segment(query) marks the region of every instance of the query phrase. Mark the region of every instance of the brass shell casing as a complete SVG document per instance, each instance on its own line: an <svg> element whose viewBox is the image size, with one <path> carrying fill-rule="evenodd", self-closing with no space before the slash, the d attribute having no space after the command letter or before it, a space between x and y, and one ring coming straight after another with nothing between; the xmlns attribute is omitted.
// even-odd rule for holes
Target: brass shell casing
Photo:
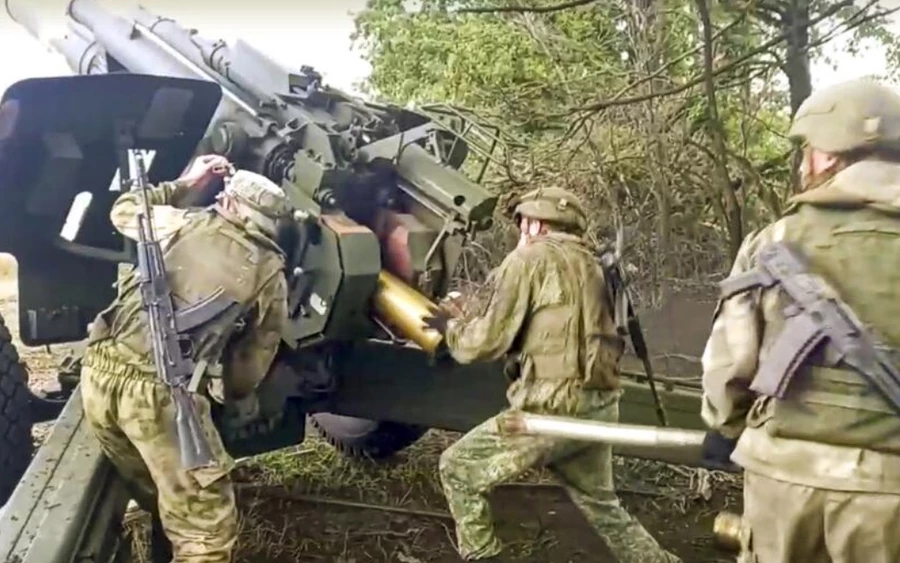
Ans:
<svg viewBox="0 0 900 563"><path fill-rule="evenodd" d="M741 532L742 518L740 515L725 511L718 513L713 524L713 533L717 543L725 548L736 551L740 551L741 541Z"/></svg>
<svg viewBox="0 0 900 563"><path fill-rule="evenodd" d="M383 270L379 273L378 282L378 287L373 299L373 305L375 313L383 322L399 333L399 335L410 340L429 353L433 353L441 342L443 337L437 332L431 329L424 328L422 318L431 314L435 305L426 297L394 275Z"/></svg>

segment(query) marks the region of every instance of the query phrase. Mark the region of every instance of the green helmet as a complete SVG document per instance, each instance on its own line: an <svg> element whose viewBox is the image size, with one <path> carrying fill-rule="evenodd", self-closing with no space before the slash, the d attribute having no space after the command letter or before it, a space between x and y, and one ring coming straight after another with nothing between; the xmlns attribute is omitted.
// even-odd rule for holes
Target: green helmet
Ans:
<svg viewBox="0 0 900 563"><path fill-rule="evenodd" d="M576 228L579 232L583 232L587 227L587 217L582 204L576 196L567 190L557 187L546 187L530 191L519 198L514 213L514 217L517 222L523 216L564 226Z"/></svg>
<svg viewBox="0 0 900 563"><path fill-rule="evenodd" d="M814 148L830 153L841 153L865 147L894 148L900 147L900 96L890 88L871 79L861 78L830 86L812 94L798 108L789 132L789 137L807 144Z"/></svg>

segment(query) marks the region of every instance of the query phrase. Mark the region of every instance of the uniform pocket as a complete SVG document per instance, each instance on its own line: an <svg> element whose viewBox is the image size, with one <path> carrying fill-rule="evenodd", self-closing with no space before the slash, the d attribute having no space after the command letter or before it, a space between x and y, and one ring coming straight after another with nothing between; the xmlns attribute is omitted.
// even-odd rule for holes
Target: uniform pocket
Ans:
<svg viewBox="0 0 900 563"><path fill-rule="evenodd" d="M205 489L218 482L229 475L234 464L230 459L222 461L218 460L209 465L188 470L187 472L197 483L201 489Z"/></svg>

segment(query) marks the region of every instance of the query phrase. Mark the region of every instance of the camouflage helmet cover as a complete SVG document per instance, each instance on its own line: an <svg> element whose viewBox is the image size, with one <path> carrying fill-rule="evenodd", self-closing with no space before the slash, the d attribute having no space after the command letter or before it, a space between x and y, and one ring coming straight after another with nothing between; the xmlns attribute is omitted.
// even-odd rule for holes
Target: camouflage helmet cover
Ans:
<svg viewBox="0 0 900 563"><path fill-rule="evenodd" d="M270 234L276 232L276 220L292 216L293 208L289 199L283 189L267 178L259 174L245 170L239 170L226 182L224 193L229 196L233 197L242 208L241 214Z"/></svg>
<svg viewBox="0 0 900 563"><path fill-rule="evenodd" d="M518 198L514 213L514 219L518 222L522 216L534 219L576 228L580 231L584 231L587 227L587 217L582 204L576 196L567 190L557 187L545 187L530 191Z"/></svg>
<svg viewBox="0 0 900 563"><path fill-rule="evenodd" d="M825 88L810 95L797 109L788 137L825 152L838 154L865 147L900 148L900 96L889 87L868 78L862 78L844 82Z"/></svg>

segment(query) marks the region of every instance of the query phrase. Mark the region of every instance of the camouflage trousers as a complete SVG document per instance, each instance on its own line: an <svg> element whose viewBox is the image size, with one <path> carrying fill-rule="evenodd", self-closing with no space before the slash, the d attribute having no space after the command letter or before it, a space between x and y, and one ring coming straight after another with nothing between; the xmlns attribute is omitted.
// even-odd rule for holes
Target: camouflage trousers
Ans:
<svg viewBox="0 0 900 563"><path fill-rule="evenodd" d="M216 461L213 465L190 470L182 469L175 431L175 410L169 391L150 374L142 373L121 362L112 361L102 350L107 347L89 347L84 356L81 380L81 392L85 416L105 453L125 480L138 506L159 517L165 534L171 543L175 563L230 563L236 539L238 518L233 487L228 475L234 464L212 422L209 403L205 398L195 395L195 406Z"/></svg>
<svg viewBox="0 0 900 563"><path fill-rule="evenodd" d="M614 489L611 446L552 437L500 434L497 421L503 412L475 428L442 453L439 467L443 490L456 524L458 551L463 560L476 560L491 557L501 552L503 546L495 534L493 519L485 494L497 485L517 477L532 467L547 466L564 487L571 499L607 544L620 563L675 563L681 560L664 550L642 525L621 506ZM614 401L601 409L583 414L583 418L608 422L618 420L618 402Z"/></svg>
<svg viewBox="0 0 900 563"><path fill-rule="evenodd" d="M738 563L892 563L900 560L900 495L826 490L777 480L752 472L745 472L744 489L744 511L741 538L742 548Z"/></svg>

